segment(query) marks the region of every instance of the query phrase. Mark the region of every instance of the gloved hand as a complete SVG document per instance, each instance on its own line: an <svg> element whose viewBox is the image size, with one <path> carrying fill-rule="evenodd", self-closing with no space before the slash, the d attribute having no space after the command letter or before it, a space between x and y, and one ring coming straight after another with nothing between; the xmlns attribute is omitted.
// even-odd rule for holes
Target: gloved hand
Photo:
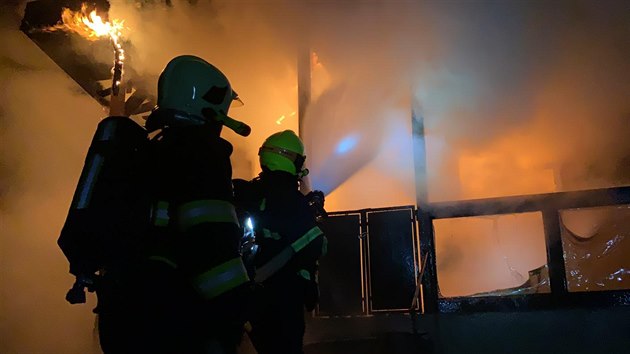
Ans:
<svg viewBox="0 0 630 354"><path fill-rule="evenodd" d="M329 216L324 208L325 202L325 197L323 191L316 190L308 193L306 196L309 205L312 210L314 215L317 222L321 222Z"/></svg>
<svg viewBox="0 0 630 354"><path fill-rule="evenodd" d="M86 275L80 275L76 277L75 282L70 290L66 293L66 299L70 304L85 303L86 299L85 288L87 288L89 292L94 292L95 280L94 275L90 276Z"/></svg>
<svg viewBox="0 0 630 354"><path fill-rule="evenodd" d="M314 280L305 280L307 283L305 288L305 292L304 303L306 310L310 312L314 310L318 303L319 299L319 288L318 283Z"/></svg>

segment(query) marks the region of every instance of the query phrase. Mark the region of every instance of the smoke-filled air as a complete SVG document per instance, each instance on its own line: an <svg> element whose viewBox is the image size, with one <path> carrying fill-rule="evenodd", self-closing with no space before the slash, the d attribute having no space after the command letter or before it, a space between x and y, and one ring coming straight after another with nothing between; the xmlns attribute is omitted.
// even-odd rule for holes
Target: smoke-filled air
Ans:
<svg viewBox="0 0 630 354"><path fill-rule="evenodd" d="M309 188L324 191L329 212L416 204L416 191L427 187L430 202L571 190L628 184L630 169L630 31L627 1L288 1L171 1L171 7L159 1L112 0L108 18L124 20L123 38L129 58L124 65L155 80L170 58L182 54L196 54L223 70L245 105L230 109L230 115L252 126L252 134L245 139L224 129L223 136L233 144L233 177L250 179L259 173L257 150L265 138L278 130L299 130L306 147ZM93 295L85 306L70 306L63 298L73 279L67 272L67 262L56 244L96 125L108 114L19 29L25 3L15 1L2 4L0 19L0 230L0 353L93 353ZM298 54L310 50L310 102L302 118L298 113ZM414 150L427 153L427 176L414 168ZM424 124L424 136L412 137L412 110L417 123ZM94 62L111 63L111 53L93 53Z"/></svg>

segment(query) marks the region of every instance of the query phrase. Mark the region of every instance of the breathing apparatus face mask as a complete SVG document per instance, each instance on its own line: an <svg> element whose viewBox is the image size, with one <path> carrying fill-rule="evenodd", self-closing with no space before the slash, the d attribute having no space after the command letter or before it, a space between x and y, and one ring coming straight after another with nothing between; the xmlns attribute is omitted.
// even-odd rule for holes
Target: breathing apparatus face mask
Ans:
<svg viewBox="0 0 630 354"><path fill-rule="evenodd" d="M307 176L310 170L303 168L305 162L306 156L302 155L290 150L278 147L272 146L262 146L259 150L259 156L263 153L271 153L279 155L290 160L293 164L296 172L296 176L300 179Z"/></svg>
<svg viewBox="0 0 630 354"><path fill-rule="evenodd" d="M202 108L202 112L205 118L211 121L215 121L221 124L226 126L231 129L236 133L244 137L248 136L251 132L251 127L244 123L234 119L228 116L220 110L218 111L210 107Z"/></svg>
<svg viewBox="0 0 630 354"><path fill-rule="evenodd" d="M304 169L299 170L298 175L297 175L299 180L300 180L308 175L310 171L306 168L302 168Z"/></svg>

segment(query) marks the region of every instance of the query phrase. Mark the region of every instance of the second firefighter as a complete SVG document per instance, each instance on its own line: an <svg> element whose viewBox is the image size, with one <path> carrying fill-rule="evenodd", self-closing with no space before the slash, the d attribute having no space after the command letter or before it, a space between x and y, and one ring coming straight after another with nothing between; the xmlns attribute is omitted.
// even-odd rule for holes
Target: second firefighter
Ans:
<svg viewBox="0 0 630 354"><path fill-rule="evenodd" d="M252 181L234 180L236 201L242 215L251 218L256 237L257 251L250 266L250 272L254 274L257 286L254 292L253 309L250 319L250 337L259 354L303 354L303 338L305 330L305 309L312 312L318 300L317 273L317 260L325 251L326 241L306 196L299 191L300 179L308 172L304 167L305 158L303 143L293 131L287 130L269 136L258 151L262 173Z"/></svg>

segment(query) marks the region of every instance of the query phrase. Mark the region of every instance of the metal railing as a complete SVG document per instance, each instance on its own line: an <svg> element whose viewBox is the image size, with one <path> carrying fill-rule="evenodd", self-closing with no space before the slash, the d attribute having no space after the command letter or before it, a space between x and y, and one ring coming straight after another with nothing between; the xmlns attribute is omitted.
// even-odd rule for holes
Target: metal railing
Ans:
<svg viewBox="0 0 630 354"><path fill-rule="evenodd" d="M615 306L630 306L630 290L623 290L588 292L568 292L561 235L561 229L559 211L566 209L587 208L630 204L630 187L613 188L496 198L451 202L429 203L418 208L418 216L420 235L421 254L427 257L426 272L422 280L424 309L426 313L440 313L475 311L503 311L566 307ZM437 277L434 220L452 218L521 213L527 212L542 212L551 290L549 294L525 294L495 297L491 296L440 298L439 293L439 286Z"/></svg>

